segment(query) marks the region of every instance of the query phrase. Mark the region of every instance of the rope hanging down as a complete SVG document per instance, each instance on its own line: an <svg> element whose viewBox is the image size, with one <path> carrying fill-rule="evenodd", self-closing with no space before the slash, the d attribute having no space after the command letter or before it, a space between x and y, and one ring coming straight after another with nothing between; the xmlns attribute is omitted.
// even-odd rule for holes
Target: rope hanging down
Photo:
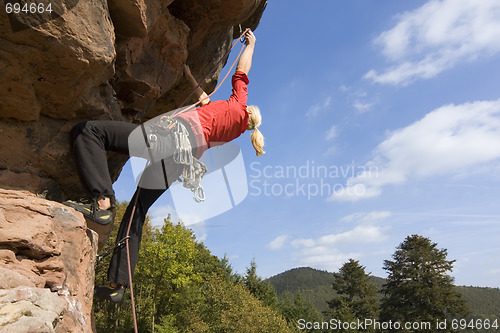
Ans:
<svg viewBox="0 0 500 333"><path fill-rule="evenodd" d="M129 280L129 284L132 310L134 327L134 332L138 333L137 319L136 317L134 297L133 290L132 271L131 267L130 254L129 243L130 235L129 237L133 216L134 216L140 191L140 187L142 179L141 178L137 187L136 194L129 221L127 229L126 237L124 239L126 248ZM231 47L222 58L218 61L214 67L208 74L192 91L184 101L180 104L179 108L185 105L185 104L194 93L208 77L212 75L218 67L222 60L227 57L233 48L234 48L238 41L245 42L242 39L249 29L246 29L240 36L232 45ZM245 47L245 43L241 49L238 55L225 76L224 77L214 90L207 98L212 96L220 87L226 79L233 68L237 62L243 51ZM195 106L202 102L198 101L195 105ZM146 163L145 169L150 164Z"/></svg>

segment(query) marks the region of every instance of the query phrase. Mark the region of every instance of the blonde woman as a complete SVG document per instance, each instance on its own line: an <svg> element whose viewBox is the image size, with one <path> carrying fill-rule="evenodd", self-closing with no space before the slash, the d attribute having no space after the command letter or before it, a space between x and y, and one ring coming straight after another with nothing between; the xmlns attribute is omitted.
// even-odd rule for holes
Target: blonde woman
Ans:
<svg viewBox="0 0 500 333"><path fill-rule="evenodd" d="M247 75L250 70L256 40L252 31L248 31L245 36L247 45L238 62L235 73L232 78L232 94L228 100L210 102L206 93L199 86L195 91L196 96L201 102L201 106L192 111L180 114L173 118L187 129L192 150L192 155L199 158L206 149L235 139L247 130L252 130L251 141L258 157L263 154L264 139L258 128L262 122L260 110L255 106L247 106L247 86L249 82ZM112 121L89 121L78 124L72 131L73 142L79 174L83 185L91 198L88 202L68 201L64 203L82 213L87 217L103 225L111 223L114 218L113 209L114 193L107 163L106 150L129 154L129 136L138 125L124 122ZM130 221L129 245L132 273L137 262L143 226L148 209L166 190L138 187L122 219L116 241L116 245L108 272L109 286L96 286L95 291L97 296L115 303L121 302L125 289L129 283L126 247L121 245L126 237L128 226ZM165 156L172 156L176 145L172 135L168 135L161 139L166 147ZM194 87L198 86L187 65L185 71L186 78ZM154 168L154 163L144 171L144 175ZM177 179L180 174L179 170L179 174L169 175L170 179ZM174 162L163 160L165 164Z"/></svg>

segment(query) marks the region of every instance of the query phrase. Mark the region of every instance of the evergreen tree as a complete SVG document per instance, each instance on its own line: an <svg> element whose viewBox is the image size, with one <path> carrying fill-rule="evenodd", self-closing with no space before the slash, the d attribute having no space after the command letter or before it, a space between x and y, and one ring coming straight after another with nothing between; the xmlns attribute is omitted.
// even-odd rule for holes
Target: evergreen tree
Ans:
<svg viewBox="0 0 500 333"><path fill-rule="evenodd" d="M378 319L379 308L377 296L377 288L371 281L369 275L365 273L364 267L360 265L358 261L351 259L341 267L341 269L334 276L334 281L332 285L333 289L337 294L331 301L327 302L330 309L326 314L336 319L346 322L351 322L359 320L363 322L367 319ZM373 327L367 327L365 331L369 332L373 331Z"/></svg>
<svg viewBox="0 0 500 333"><path fill-rule="evenodd" d="M389 274L387 281L382 290L384 295L381 306L381 322L390 320L402 323L422 323L429 322L433 326L428 330L419 329L418 332L436 332L436 321L453 318L463 318L467 311L466 305L453 285L453 278L446 274L453 269L454 260L447 260L447 249L437 249L437 244L432 242L427 238L417 235L407 236L403 243L399 245L393 257L394 261L386 260L384 268ZM440 330L440 332L452 332L449 324L446 330ZM398 332L412 332L413 330L403 330Z"/></svg>
<svg viewBox="0 0 500 333"><path fill-rule="evenodd" d="M253 296L262 301L264 305L269 306L273 308L277 308L278 304L277 295L275 290L272 286L268 281L264 281L258 276L256 271L257 267L255 260L252 260L251 265L247 270L244 280L244 284Z"/></svg>
<svg viewBox="0 0 500 333"><path fill-rule="evenodd" d="M323 317L319 311L315 308L313 304L305 299L299 291L295 294L295 298L287 291L285 291L279 304L279 308L282 315L288 322L290 327L297 327L300 319L306 322L323 322ZM307 331L311 333L316 332L321 332L321 330L312 329L312 330Z"/></svg>
<svg viewBox="0 0 500 333"><path fill-rule="evenodd" d="M242 283L242 277L233 271L233 266L229 263L229 259L225 253L224 258L220 259L220 267L222 270L222 274L226 279L229 282L236 283L234 284L241 283Z"/></svg>

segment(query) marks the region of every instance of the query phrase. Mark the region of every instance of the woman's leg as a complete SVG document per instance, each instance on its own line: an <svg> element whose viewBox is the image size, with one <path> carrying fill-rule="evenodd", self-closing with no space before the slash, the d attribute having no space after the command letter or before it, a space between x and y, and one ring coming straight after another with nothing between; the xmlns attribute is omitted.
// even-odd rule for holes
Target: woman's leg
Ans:
<svg viewBox="0 0 500 333"><path fill-rule="evenodd" d="M133 274L137 262L142 235L142 231L148 210L151 206L167 189L150 189L138 187L127 208L121 222L117 237L117 243L125 239L130 222L129 243L131 270ZM122 242L122 245L115 248L108 271L108 280L117 284L125 286L129 286L128 262L125 242ZM135 210L132 219L131 218L135 205Z"/></svg>
<svg viewBox="0 0 500 333"><path fill-rule="evenodd" d="M78 172L83 186L88 193L93 198L100 198L107 197L112 198L114 195L111 178L109 173L106 150L109 150L124 154L128 154L128 139L130 134L138 125L125 122L115 121L88 121L79 124L74 127L71 133L73 138L73 146L76 156Z"/></svg>

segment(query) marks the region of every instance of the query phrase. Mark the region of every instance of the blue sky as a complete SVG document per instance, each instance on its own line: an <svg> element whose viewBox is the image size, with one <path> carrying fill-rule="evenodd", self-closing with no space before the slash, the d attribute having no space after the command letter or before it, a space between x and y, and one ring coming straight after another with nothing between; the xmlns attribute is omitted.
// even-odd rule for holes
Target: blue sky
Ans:
<svg viewBox="0 0 500 333"><path fill-rule="evenodd" d="M256 158L247 132L234 141L242 150L248 189L247 197L232 209L202 222L193 223L192 216L179 216L216 256L227 255L235 270L242 274L255 257L259 275L268 277L295 267L308 266L333 272L351 257L358 260L374 275L384 277L383 261L392 257L396 247L410 234L421 234L449 251L448 259L457 260L452 275L458 285L500 287L500 98L500 3L495 0L402 1L398 0L295 1L270 1L256 33L257 41L253 65L250 72L249 103L259 105L263 115L262 131L266 139L266 155ZM170 190L149 210L157 224L169 213L176 214ZM118 200L129 200L134 188L129 164L115 185ZM231 88L226 82L212 99L226 99Z"/></svg>

